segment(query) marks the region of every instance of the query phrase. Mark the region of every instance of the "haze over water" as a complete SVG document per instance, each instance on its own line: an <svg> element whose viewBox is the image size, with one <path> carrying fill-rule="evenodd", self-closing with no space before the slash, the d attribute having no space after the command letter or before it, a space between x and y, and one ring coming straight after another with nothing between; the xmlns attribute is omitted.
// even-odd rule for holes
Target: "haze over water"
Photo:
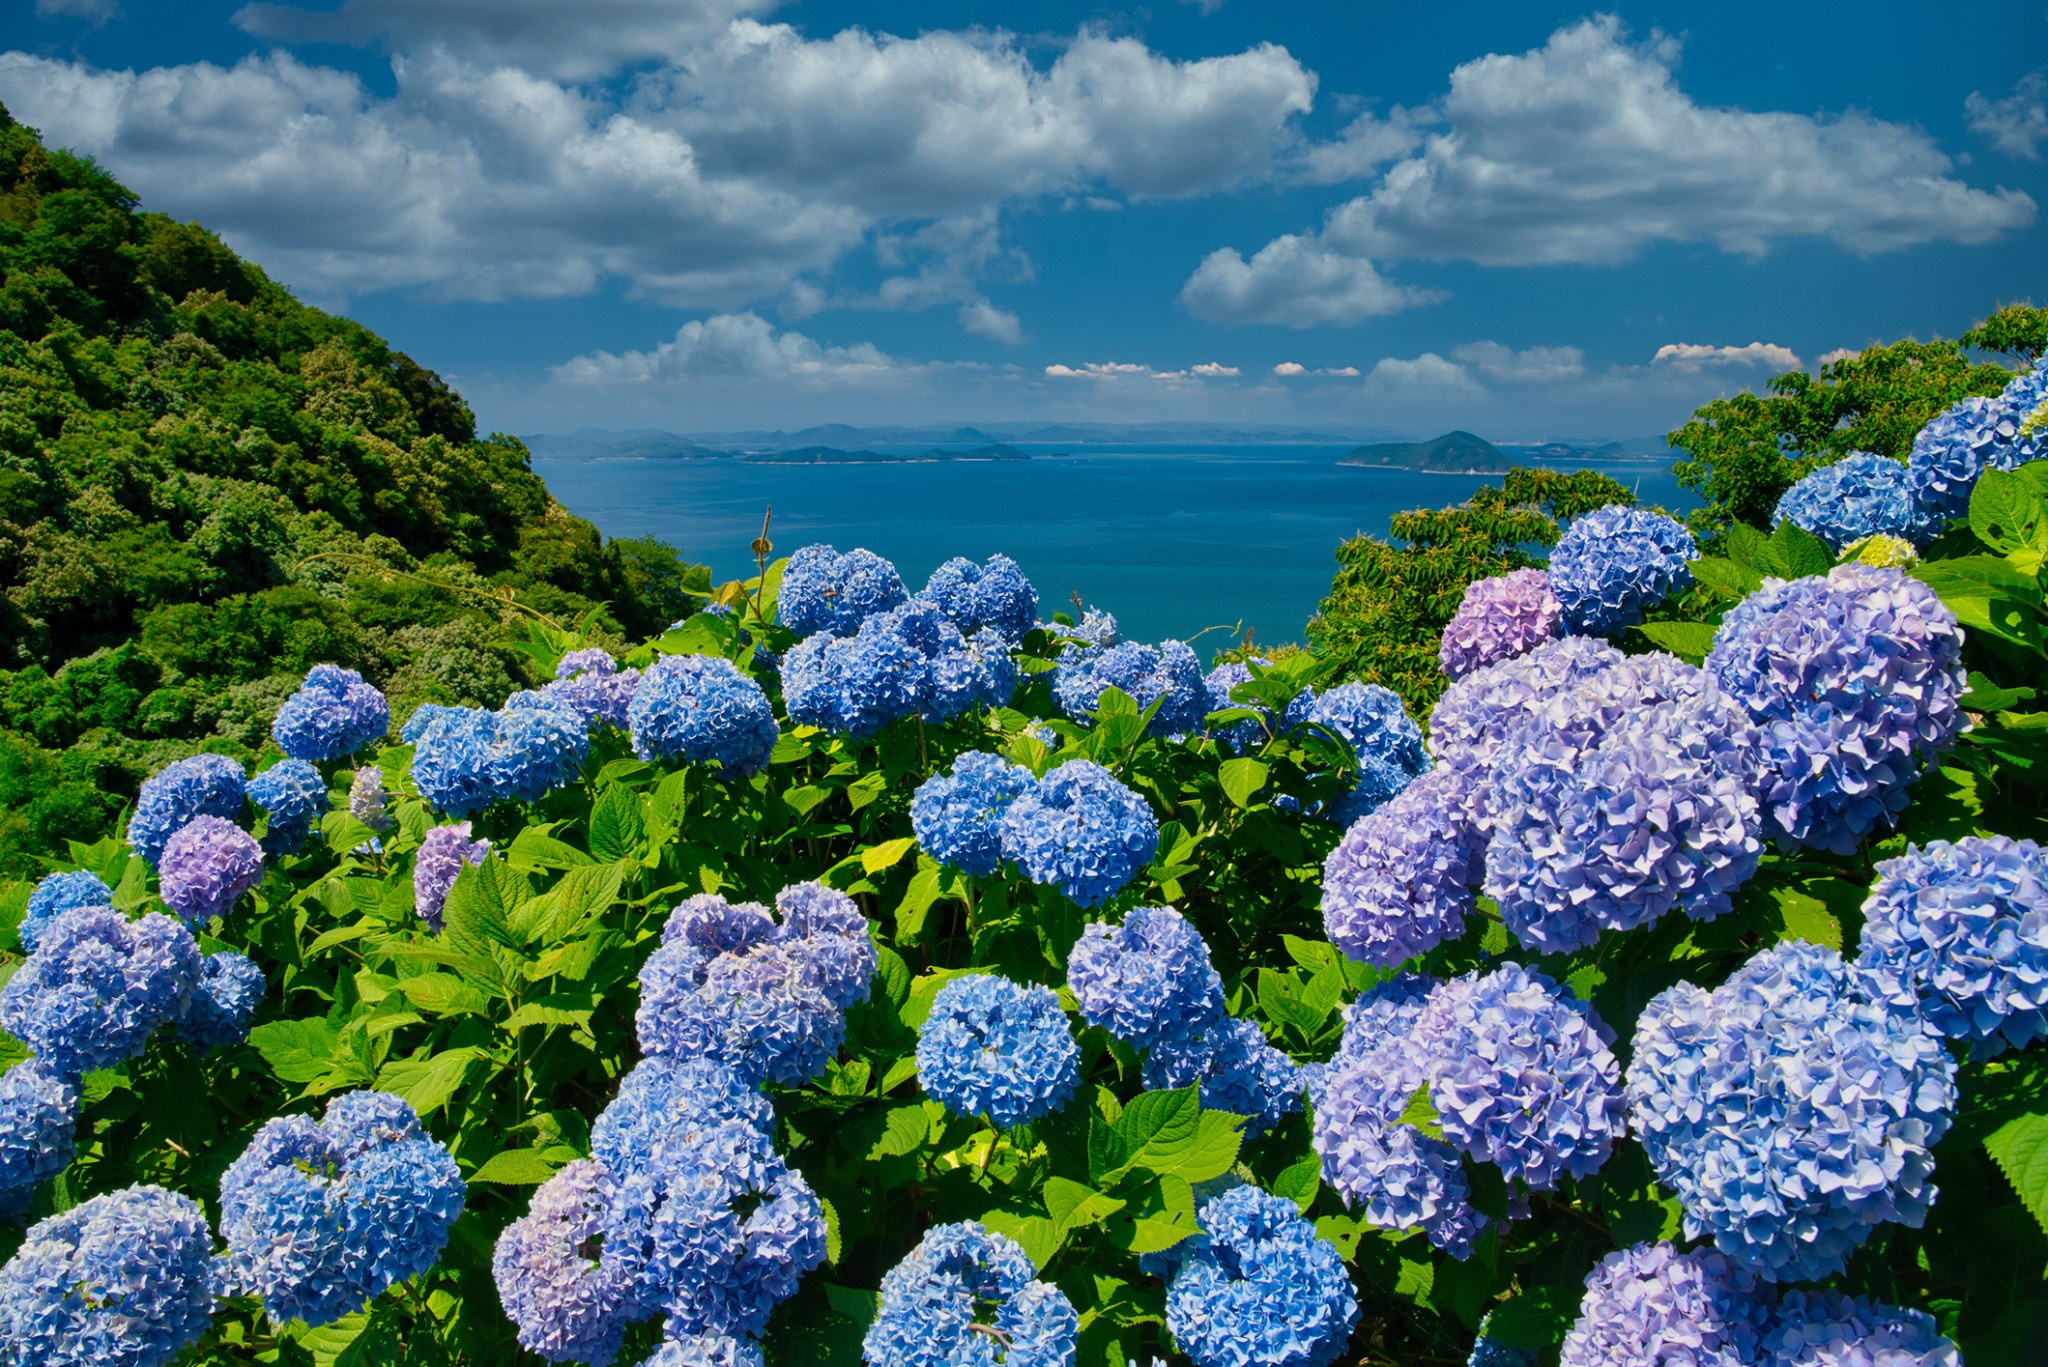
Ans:
<svg viewBox="0 0 2048 1367"><path fill-rule="evenodd" d="M534 467L564 504L612 536L658 535L709 566L718 582L753 573L749 547L770 504L776 555L822 540L844 550L861 545L894 561L913 592L945 558L1003 553L1015 559L1039 588L1042 616L1070 605L1070 593L1116 614L1126 640L1188 639L1214 626L1196 645L1205 659L1243 627L1262 643L1301 640L1303 626L1330 587L1338 544L1357 533L1386 536L1395 512L1462 502L1485 478L1339 466L1347 446L1090 447L1080 450L1026 446L1031 461L821 465L751 464L732 459L534 458ZM1642 502L1689 508L1665 462L1641 460L1594 465L1637 492Z"/></svg>

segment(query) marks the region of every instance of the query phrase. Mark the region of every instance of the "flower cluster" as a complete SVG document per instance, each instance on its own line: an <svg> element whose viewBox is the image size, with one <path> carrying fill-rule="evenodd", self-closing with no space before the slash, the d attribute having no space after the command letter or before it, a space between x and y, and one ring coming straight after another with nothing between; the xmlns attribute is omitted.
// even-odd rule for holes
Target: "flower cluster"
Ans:
<svg viewBox="0 0 2048 1367"><path fill-rule="evenodd" d="M1780 841L1850 854L1874 827L1897 818L1924 766L1949 747L1968 723L1959 701L1968 686L1960 658L1962 638L1955 616L1927 586L1897 571L1851 563L1835 567L1825 578L1771 581L1729 611L1718 630L1706 669L1758 722L1759 740L1751 783L1764 817L1764 833Z"/></svg>
<svg viewBox="0 0 2048 1367"><path fill-rule="evenodd" d="M914 791L911 808L912 828L920 845L937 861L974 876L988 876L996 872L1002 858L1000 822L1010 804L1036 786L1031 772L999 756L972 750L958 756L948 774L934 774Z"/></svg>
<svg viewBox="0 0 2048 1367"><path fill-rule="evenodd" d="M348 802L349 815L372 831L381 832L391 829L393 822L388 813L388 794L384 786L382 769L375 764L359 765L352 773ZM381 843L369 842L370 848L381 848Z"/></svg>
<svg viewBox="0 0 2048 1367"><path fill-rule="evenodd" d="M1419 727L1407 714L1399 695L1381 685L1346 683L1317 696L1306 712L1305 721L1331 729L1350 745L1360 765L1361 777L1351 792L1333 806L1329 814L1336 824L1348 825L1378 808L1432 766Z"/></svg>
<svg viewBox="0 0 2048 1367"><path fill-rule="evenodd" d="M1612 504L1573 520L1553 550L1548 574L1569 630L1579 635L1606 635L1640 622L1644 611L1692 584L1689 562L1699 556L1695 540L1682 524L1662 514Z"/></svg>
<svg viewBox="0 0 2048 1367"><path fill-rule="evenodd" d="M994 629L1012 641L1020 641L1035 625L1039 594L1014 561L998 553L981 566L961 556L949 560L936 569L918 596L933 605L965 634L986 627Z"/></svg>
<svg viewBox="0 0 2048 1367"><path fill-rule="evenodd" d="M1780 498L1774 516L1774 525L1789 521L1823 541L1831 551L1839 552L1852 543L1880 534L1911 542L1925 540L1933 529L1926 526L1915 503L1908 470L1902 463L1872 452L1855 450L1836 462L1816 469L1790 487Z"/></svg>
<svg viewBox="0 0 2048 1367"><path fill-rule="evenodd" d="M1534 569L1524 569L1468 584L1457 611L1441 633L1439 655L1444 675L1454 681L1482 667L1523 655L1563 633L1563 610L1547 573Z"/></svg>
<svg viewBox="0 0 2048 1367"><path fill-rule="evenodd" d="M1103 693L1112 686L1133 699L1140 710L1159 704L1148 726L1148 735L1174 737L1200 733L1209 709L1209 695L1199 661L1191 648L1181 641L1167 640L1156 648L1134 643L1117 644L1098 651L1084 651L1062 661L1053 674L1053 697L1060 710L1073 721L1086 721L1098 710Z"/></svg>
<svg viewBox="0 0 2048 1367"><path fill-rule="evenodd" d="M1353 959L1378 967L1391 967L1462 935L1479 877L1480 852L1468 812L1472 788L1465 771L1444 767L1422 775L1386 804L1352 824L1325 861L1321 895L1324 924L1331 943Z"/></svg>
<svg viewBox="0 0 2048 1367"><path fill-rule="evenodd" d="M623 730L628 726L628 711L641 679L641 670L622 669L611 654L599 647L568 652L558 663L553 680L540 691L565 703L590 725L604 723Z"/></svg>
<svg viewBox="0 0 2048 1367"><path fill-rule="evenodd" d="M1343 1353L1358 1316L1358 1305L1348 1272L1336 1248L1321 1237L1291 1201L1241 1185L1202 1203L1197 1213L1202 1232L1158 1256L1169 1276L1165 1314L1176 1345L1199 1367L1258 1364L1262 1367L1327 1367Z"/></svg>
<svg viewBox="0 0 2048 1367"><path fill-rule="evenodd" d="M791 649L781 666L784 703L791 720L860 738L873 735L896 720L916 715L931 721L945 721L974 709L1005 704L1015 692L1018 677L1008 638L988 627L966 637L931 604L916 601L866 617L852 635L814 634Z"/></svg>
<svg viewBox="0 0 2048 1367"><path fill-rule="evenodd" d="M907 602L908 595L896 568L887 560L861 548L841 555L828 545L816 544L798 549L787 561L778 593L777 610L780 623L799 636L852 634L866 617L887 611Z"/></svg>
<svg viewBox="0 0 2048 1367"><path fill-rule="evenodd" d="M251 958L234 951L221 950L205 956L184 1015L177 1021L177 1034L199 1052L225 1047L247 1038L254 1013L267 988L261 968Z"/></svg>
<svg viewBox="0 0 2048 1367"><path fill-rule="evenodd" d="M1877 864L1878 880L1863 908L1865 920L1858 961L1894 1005L1918 1011L1933 1027L1952 1037L1985 1044L1989 1053L2006 1046L2023 1047L2048 1034L2048 853L2035 843L2001 836L1933 842Z"/></svg>
<svg viewBox="0 0 2048 1367"><path fill-rule="evenodd" d="M310 761L285 758L257 775L247 783L247 796L266 811L269 820L262 844L265 853L273 858L300 850L321 815L330 808L329 784Z"/></svg>
<svg viewBox="0 0 2048 1367"><path fill-rule="evenodd" d="M1079 1054L1056 994L1044 986L1020 984L998 975L972 974L950 981L936 994L929 1017L920 1028L915 1056L924 1091L960 1116L986 1116L1000 1129L1028 1123L1063 1107L1079 1084Z"/></svg>
<svg viewBox="0 0 2048 1367"><path fill-rule="evenodd" d="M79 870L52 873L40 880L32 892L21 924L17 933L23 951L30 953L34 951L44 930L62 913L81 907L106 907L112 905L113 891L97 874Z"/></svg>
<svg viewBox="0 0 2048 1367"><path fill-rule="evenodd" d="M617 1194L618 1181L604 1164L581 1159L562 1167L536 1190L526 1213L505 1228L494 1249L493 1270L501 1307L517 1327L520 1346L551 1362L586 1362L604 1367L615 1358L637 1303L638 1266L604 1241L605 1221Z"/></svg>
<svg viewBox="0 0 2048 1367"><path fill-rule="evenodd" d="M458 1167L441 1144L423 1131L410 1104L389 1092L357 1091L334 1097L320 1122L299 1114L268 1120L221 1178L221 1232L227 1247L220 1273L224 1286L260 1297L273 1325L299 1319L318 1327L360 1308L392 1285L417 1275L435 1264L464 1205L465 1186Z"/></svg>
<svg viewBox="0 0 2048 1367"><path fill-rule="evenodd" d="M1303 722L1316 699L1313 689L1303 688L1279 715L1262 704L1241 703L1231 697L1233 689L1253 679L1252 665L1266 666L1271 662L1259 656L1245 661L1231 661L1215 666L1204 679L1209 713L1250 706L1260 714L1260 719L1247 719L1228 724L1213 732L1221 742L1240 753L1256 750L1273 733L1284 731Z"/></svg>
<svg viewBox="0 0 2048 1367"><path fill-rule="evenodd" d="M936 1226L882 1279L880 1312L863 1339L864 1358L871 1367L1072 1367L1076 1362L1078 1318L1070 1301L1056 1286L1036 1280L1034 1267L1021 1245L972 1221Z"/></svg>
<svg viewBox="0 0 2048 1367"><path fill-rule="evenodd" d="M1908 477L1918 515L1932 531L1939 531L1948 520L1964 515L1976 483L1986 469L2011 469L2038 455L2034 442L2024 441L2019 427L2027 415L2000 397L1966 397L1934 418L1916 435L1908 456Z"/></svg>
<svg viewBox="0 0 2048 1367"><path fill-rule="evenodd" d="M1940 1333L1933 1318L1924 1312L1877 1304L1831 1291L1792 1290L1779 1300L1762 1350L1768 1367L1962 1367L1962 1358L1954 1344Z"/></svg>
<svg viewBox="0 0 2048 1367"><path fill-rule="evenodd" d="M717 656L679 655L659 657L641 676L626 713L639 758L719 762L722 771L735 777L748 777L765 767L779 735L772 707L759 684L729 661Z"/></svg>
<svg viewBox="0 0 2048 1367"><path fill-rule="evenodd" d="M1627 658L1605 641L1582 637L1567 637L1541 645L1527 654L1473 671L1447 688L1432 710L1427 747L1439 764L1490 773L1506 740L1555 697Z"/></svg>
<svg viewBox="0 0 2048 1367"><path fill-rule="evenodd" d="M430 804L454 816L466 816L502 799L535 800L572 779L580 770L589 748L588 730L582 717L566 704L536 693L513 699L497 712L468 708L441 708L421 723L424 706L405 727L415 747L411 776L418 791Z"/></svg>
<svg viewBox="0 0 2048 1367"><path fill-rule="evenodd" d="M1875 535L1851 543L1842 550L1843 555L1860 563L1881 568L1903 568L1918 562L1918 552L1911 542L1899 537Z"/></svg>
<svg viewBox="0 0 2048 1367"><path fill-rule="evenodd" d="M16 1219L27 1210L38 1187L67 1168L74 1153L79 1094L73 1082L36 1059L15 1063L0 1079L0 1219Z"/></svg>
<svg viewBox="0 0 2048 1367"><path fill-rule="evenodd" d="M142 784L128 827L128 841L134 851L154 867L173 833L195 817L206 814L232 820L238 816L245 801L246 775L240 763L221 755L200 754L170 764Z"/></svg>
<svg viewBox="0 0 2048 1367"><path fill-rule="evenodd" d="M416 913L437 933L441 928L443 910L449 892L464 865L479 866L491 851L491 842L486 838L471 839L471 823L466 821L433 828L426 833L414 858L413 881Z"/></svg>
<svg viewBox="0 0 2048 1367"><path fill-rule="evenodd" d="M354 670L331 664L318 664L309 671L300 688L279 707L271 731L281 750L290 758L316 762L339 760L386 734L391 719L386 697Z"/></svg>
<svg viewBox="0 0 2048 1367"><path fill-rule="evenodd" d="M228 819L203 814L193 818L172 835L164 847L159 868L161 897L166 904L191 924L203 925L224 915L242 895L262 880L263 852L257 840Z"/></svg>
<svg viewBox="0 0 2048 1367"><path fill-rule="evenodd" d="M86 907L64 912L45 928L35 951L0 990L0 1026L27 1045L52 1072L70 1078L121 1063L139 1052L158 1028L178 1021L185 1013L202 972L202 956L189 930L181 922L157 912L132 922L108 908Z"/></svg>
<svg viewBox="0 0 2048 1367"><path fill-rule="evenodd" d="M1709 1234L1726 1255L1771 1280L1823 1277L1840 1271L1848 1255L1881 1222L1919 1224L1934 1196L1932 1148L1946 1130L1955 1102L1955 1066L1938 1036L1915 1015L1883 1001L1881 983L1828 948L1794 941L1763 951L1712 993L1684 982L1652 999L1638 1023L1627 1084L1630 1119L1660 1178L1685 1208L1688 1231Z"/></svg>
<svg viewBox="0 0 2048 1367"><path fill-rule="evenodd" d="M1095 907L1116 894L1153 858L1158 846L1158 824L1146 800L1093 760L1072 760L1052 770L1005 809L998 824L1001 851L1034 883L1055 887L1081 907Z"/></svg>

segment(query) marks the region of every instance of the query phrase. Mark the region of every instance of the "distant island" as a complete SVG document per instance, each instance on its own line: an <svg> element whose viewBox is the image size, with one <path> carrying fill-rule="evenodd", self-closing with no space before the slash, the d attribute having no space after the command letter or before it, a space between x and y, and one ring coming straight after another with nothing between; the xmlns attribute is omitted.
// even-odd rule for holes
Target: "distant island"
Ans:
<svg viewBox="0 0 2048 1367"><path fill-rule="evenodd" d="M1479 437L1464 431L1453 431L1427 442L1413 443L1384 443L1358 446L1340 458L1339 463L1345 465L1398 468L1427 473L1499 475L1514 467L1515 461L1499 448Z"/></svg>
<svg viewBox="0 0 2048 1367"><path fill-rule="evenodd" d="M864 449L850 450L818 445L779 451L746 452L738 456L742 462L762 464L830 464L919 463L954 461L1011 461L1032 459L1031 455L1007 444L996 443L966 450L933 448L917 453L887 453Z"/></svg>

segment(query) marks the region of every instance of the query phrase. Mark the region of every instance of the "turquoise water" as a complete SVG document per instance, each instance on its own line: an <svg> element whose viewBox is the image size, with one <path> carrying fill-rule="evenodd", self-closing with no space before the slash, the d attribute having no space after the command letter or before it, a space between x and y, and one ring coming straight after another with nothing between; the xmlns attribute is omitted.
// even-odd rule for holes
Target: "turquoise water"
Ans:
<svg viewBox="0 0 2048 1367"><path fill-rule="evenodd" d="M719 581L753 573L748 543L758 534L764 508L774 507L771 537L780 556L817 540L845 549L862 545L894 561L913 590L949 556L1008 554L1033 578L1046 615L1075 596L1116 613L1127 639L1194 638L1204 657L1247 628L1262 642L1297 641L1334 575L1337 544L1359 533L1385 536L1396 511L1461 502L1482 478L1339 467L1345 446L1226 446L1192 448L1131 447L1032 448L1032 461L802 466L748 464L728 459L535 459L534 466L563 504L613 536L657 535L710 566ZM1642 461L1597 466L1651 502L1686 507L1666 466Z"/></svg>

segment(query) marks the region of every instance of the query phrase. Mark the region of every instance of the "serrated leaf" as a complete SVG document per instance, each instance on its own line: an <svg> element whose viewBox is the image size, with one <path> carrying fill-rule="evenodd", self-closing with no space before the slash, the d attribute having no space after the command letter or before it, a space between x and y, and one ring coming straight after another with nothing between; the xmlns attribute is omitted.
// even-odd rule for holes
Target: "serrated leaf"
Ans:
<svg viewBox="0 0 2048 1367"><path fill-rule="evenodd" d="M463 1046L442 1051L427 1058L392 1060L378 1074L378 1087L406 1099L423 1118L444 1106L466 1085L472 1072L484 1059L483 1051L473 1046Z"/></svg>
<svg viewBox="0 0 2048 1367"><path fill-rule="evenodd" d="M325 1325L306 1329L298 1336L297 1343L309 1352L316 1367L381 1367L397 1358L399 1344L390 1327L369 1311L357 1311Z"/></svg>
<svg viewBox="0 0 2048 1367"><path fill-rule="evenodd" d="M1062 1242L1060 1233L1054 1221L1046 1216L1000 1209L985 1212L981 1217L981 1223L991 1230L1011 1238L1021 1246L1037 1268L1042 1270L1057 1252Z"/></svg>
<svg viewBox="0 0 2048 1367"><path fill-rule="evenodd" d="M542 826L529 826L521 829L504 851L506 860L516 868L540 871L562 870L592 864L591 855L549 834Z"/></svg>
<svg viewBox="0 0 2048 1367"><path fill-rule="evenodd" d="M1126 1207L1125 1201L1066 1178L1055 1175L1047 1177L1040 1194L1063 1242L1074 1230L1097 1225Z"/></svg>
<svg viewBox="0 0 2048 1367"><path fill-rule="evenodd" d="M916 945L922 939L925 923L931 909L941 895L942 867L926 855L920 855L917 870L911 877L903 898L894 911L896 943L903 945Z"/></svg>
<svg viewBox="0 0 2048 1367"><path fill-rule="evenodd" d="M272 1021L255 1027L250 1031L249 1042L264 1058L273 1073L283 1081L303 1084L318 1080L327 1074L339 1033L336 1027L321 1018Z"/></svg>
<svg viewBox="0 0 2048 1367"><path fill-rule="evenodd" d="M1409 1125L1431 1138L1443 1139L1440 1114L1433 1104L1429 1084L1425 1082L1416 1089L1397 1118L1395 1123Z"/></svg>
<svg viewBox="0 0 2048 1367"><path fill-rule="evenodd" d="M1795 888L1781 887L1770 890L1781 918L1779 941L1797 940L1825 946L1840 951L1845 943L1842 924L1822 901Z"/></svg>
<svg viewBox="0 0 2048 1367"><path fill-rule="evenodd" d="M2048 1114L2035 1113L2018 1117L2004 1124L1984 1141L1986 1150L2018 1194L2022 1203L2044 1230L2048 1230Z"/></svg>
<svg viewBox="0 0 2048 1367"><path fill-rule="evenodd" d="M410 1002L422 1011L433 1015L484 1014L488 1009L490 1000L485 993L453 974L434 972L400 980L396 988Z"/></svg>
<svg viewBox="0 0 2048 1367"><path fill-rule="evenodd" d="M1233 804L1242 809L1250 806L1254 795L1266 784L1269 772L1268 766L1257 758L1239 757L1226 760L1219 765L1218 776L1223 791Z"/></svg>
<svg viewBox="0 0 2048 1367"><path fill-rule="evenodd" d="M1833 567L1834 558L1824 542L1788 519L1778 525L1771 537L1771 543L1785 564L1784 577L1795 578L1826 574Z"/></svg>
<svg viewBox="0 0 2048 1367"><path fill-rule="evenodd" d="M540 1150L529 1148L503 1150L484 1162L468 1177L468 1182L504 1185L539 1185L554 1175L555 1167Z"/></svg>
<svg viewBox="0 0 2048 1367"><path fill-rule="evenodd" d="M1697 664L1703 662L1712 649L1717 627L1706 623L1673 621L1644 622L1636 628L1639 632L1660 648L1690 663Z"/></svg>
<svg viewBox="0 0 2048 1367"><path fill-rule="evenodd" d="M638 794L630 789L615 785L603 790L593 805L589 821L589 843L591 853L600 861L615 862L638 856L646 831Z"/></svg>
<svg viewBox="0 0 2048 1367"><path fill-rule="evenodd" d="M860 861L864 872L871 874L877 873L893 866L916 845L912 837L899 837L869 847L861 852Z"/></svg>
<svg viewBox="0 0 2048 1367"><path fill-rule="evenodd" d="M1282 1170L1273 1180L1270 1187L1272 1194L1294 1202L1304 1214L1311 1208L1320 1190L1321 1180L1321 1163L1319 1157L1312 1154Z"/></svg>
<svg viewBox="0 0 2048 1367"><path fill-rule="evenodd" d="M2043 496L2031 481L2004 470L1993 468L1985 470L1972 490L1967 511L1971 530L1980 540L2003 556L2029 548L2040 550L2048 540L2048 508L2044 508Z"/></svg>

